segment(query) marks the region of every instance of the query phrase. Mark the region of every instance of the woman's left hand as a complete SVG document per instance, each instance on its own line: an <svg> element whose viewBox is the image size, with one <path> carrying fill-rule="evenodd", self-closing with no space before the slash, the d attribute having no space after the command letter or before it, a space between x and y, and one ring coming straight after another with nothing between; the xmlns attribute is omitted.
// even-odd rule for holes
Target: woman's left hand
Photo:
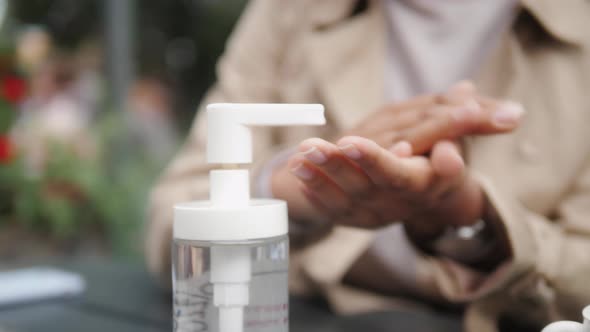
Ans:
<svg viewBox="0 0 590 332"><path fill-rule="evenodd" d="M438 234L446 225L469 225L481 217L484 203L480 187L467 171L458 145L450 141L441 141L435 144L429 157L413 155L411 146L406 142L400 142L389 150L383 148L373 141L362 137L349 136L341 139L335 144L318 138L314 138L303 141L298 148L300 152L291 158L289 166L293 174L301 180L301 190L307 198L315 207L322 219L343 225L370 228L381 227L397 221L405 222L406 227L422 237Z"/></svg>

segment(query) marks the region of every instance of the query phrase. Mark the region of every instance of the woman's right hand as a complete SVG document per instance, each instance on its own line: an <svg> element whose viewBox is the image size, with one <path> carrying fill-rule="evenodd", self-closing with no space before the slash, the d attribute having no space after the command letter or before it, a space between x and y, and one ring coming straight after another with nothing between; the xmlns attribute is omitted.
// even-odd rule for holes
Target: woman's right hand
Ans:
<svg viewBox="0 0 590 332"><path fill-rule="evenodd" d="M371 139L387 150L400 141L406 141L412 145L413 154L419 155L429 152L436 142L443 140L454 140L470 135L486 135L510 132L517 126L522 108L519 104L508 101L502 101L479 95L473 83L466 81L455 84L444 94L418 96L401 103L389 104L370 114L355 127L342 133L336 140L344 136L358 136Z"/></svg>

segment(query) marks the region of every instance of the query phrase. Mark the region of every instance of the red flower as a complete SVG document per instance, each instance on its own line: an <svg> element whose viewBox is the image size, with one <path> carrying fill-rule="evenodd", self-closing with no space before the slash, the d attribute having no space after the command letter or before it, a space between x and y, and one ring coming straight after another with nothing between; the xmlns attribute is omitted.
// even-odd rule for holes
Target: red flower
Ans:
<svg viewBox="0 0 590 332"><path fill-rule="evenodd" d="M25 81L15 76L6 76L1 82L1 92L3 97L8 101L12 103L17 103L21 101L25 95L26 91L26 86Z"/></svg>
<svg viewBox="0 0 590 332"><path fill-rule="evenodd" d="M12 145L7 135L0 135L0 164L4 164L7 163L11 160L12 156Z"/></svg>

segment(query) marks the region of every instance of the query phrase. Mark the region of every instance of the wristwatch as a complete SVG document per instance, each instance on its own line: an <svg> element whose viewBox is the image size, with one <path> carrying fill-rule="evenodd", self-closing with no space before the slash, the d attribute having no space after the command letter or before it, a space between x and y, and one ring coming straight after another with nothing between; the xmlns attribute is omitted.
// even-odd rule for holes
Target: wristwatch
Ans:
<svg viewBox="0 0 590 332"><path fill-rule="evenodd" d="M456 227L448 226L443 233L433 242L431 247L436 254L447 257L462 263L469 264L477 263L489 256L491 251L496 247L497 240L491 228L485 220L480 219L472 225Z"/></svg>

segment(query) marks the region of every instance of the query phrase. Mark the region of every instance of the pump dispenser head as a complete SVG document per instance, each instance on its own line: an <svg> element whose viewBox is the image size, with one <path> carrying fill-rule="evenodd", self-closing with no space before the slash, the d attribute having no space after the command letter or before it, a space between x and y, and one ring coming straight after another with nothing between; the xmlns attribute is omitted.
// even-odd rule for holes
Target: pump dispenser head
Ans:
<svg viewBox="0 0 590 332"><path fill-rule="evenodd" d="M213 206L244 206L249 204L250 196L249 171L240 169L232 169L227 165L244 164L252 163L252 139L251 126L278 126L301 125L321 125L325 123L323 106L318 104L241 104L219 103L207 105L207 123L208 127L207 154L207 163L221 164L224 169L211 171L210 176L210 196Z"/></svg>
<svg viewBox="0 0 590 332"><path fill-rule="evenodd" d="M250 126L283 126L306 125L325 125L324 108L319 104L239 104L219 103L207 105L208 136L207 147L207 163L232 164L246 164L252 162L252 138Z"/></svg>
<svg viewBox="0 0 590 332"><path fill-rule="evenodd" d="M218 103L207 105L207 163L219 165L220 169L210 170L210 200L178 204L174 208L174 225L173 232L174 238L205 241L237 241L272 237L287 234L288 222L285 201L273 200L250 199L249 170L234 168L240 164L252 163L252 139L251 126L262 126L324 125L325 121L323 104L242 104Z"/></svg>

